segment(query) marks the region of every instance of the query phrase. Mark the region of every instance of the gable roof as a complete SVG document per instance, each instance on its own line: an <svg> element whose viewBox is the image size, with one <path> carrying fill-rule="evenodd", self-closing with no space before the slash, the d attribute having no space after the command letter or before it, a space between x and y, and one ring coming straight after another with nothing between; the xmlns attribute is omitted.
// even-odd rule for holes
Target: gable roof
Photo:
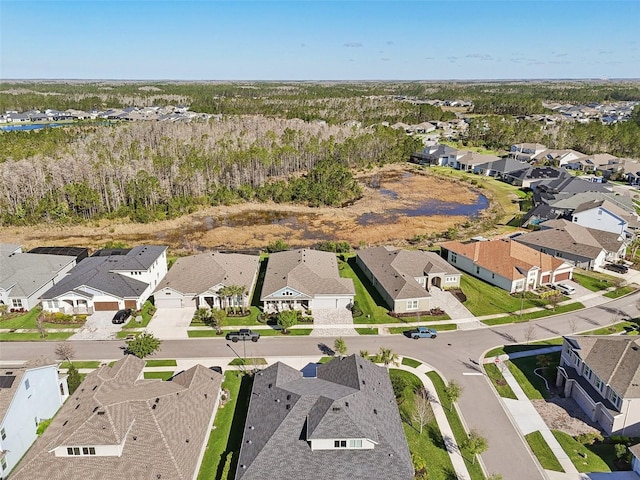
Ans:
<svg viewBox="0 0 640 480"><path fill-rule="evenodd" d="M161 246L139 246L130 250L124 255L92 256L80 262L57 284L46 292L41 298L46 299L51 299L65 294L81 287L88 287L121 298L136 298L143 294L148 287L148 283L116 273L120 271L140 271L147 270L163 254L167 247Z"/></svg>
<svg viewBox="0 0 640 480"><path fill-rule="evenodd" d="M587 228L563 219L547 220L540 224L541 230L528 233L515 237L516 241L531 245L548 248L577 255L586 258L595 259L603 249L608 252L617 252L623 244L620 235L600 230Z"/></svg>
<svg viewBox="0 0 640 480"><path fill-rule="evenodd" d="M544 271L553 271L563 265L563 261L516 242L509 238L503 238L494 240L466 243L456 241L443 243L440 247L470 259L477 265L512 281L518 279L524 278L527 272L532 268L537 267Z"/></svg>
<svg viewBox="0 0 640 480"><path fill-rule="evenodd" d="M623 336L574 335L565 337L576 350L580 357L598 377L613 388L618 395L624 398L640 398L640 337Z"/></svg>
<svg viewBox="0 0 640 480"><path fill-rule="evenodd" d="M271 254L268 261L260 299L264 299L284 288L289 287L310 297L318 295L355 295L355 290L352 279L340 278L335 253L327 252L308 249L295 250L279 252Z"/></svg>
<svg viewBox="0 0 640 480"><path fill-rule="evenodd" d="M500 159L497 156L488 154L481 154L477 152L461 150L458 153L457 161L466 165L477 165L498 160Z"/></svg>
<svg viewBox="0 0 640 480"><path fill-rule="evenodd" d="M259 263L259 256L231 253L212 252L179 258L156 288L156 292L166 288L170 288L183 294L192 294L197 295L205 292L216 285L222 284L226 286L237 285L245 287L249 293L252 289Z"/></svg>
<svg viewBox="0 0 640 480"><path fill-rule="evenodd" d="M382 246L358 251L357 255L372 273L378 282L393 299L420 298L432 296L414 278L423 277L427 274L434 274L439 273L453 275L461 273L438 255L433 252L429 252L397 249L393 247L386 247Z"/></svg>
<svg viewBox="0 0 640 480"><path fill-rule="evenodd" d="M506 173L521 170L525 168L529 168L529 165L524 162L511 158L507 157L478 165L477 168L486 170L490 170L495 171L501 173Z"/></svg>
<svg viewBox="0 0 640 480"><path fill-rule="evenodd" d="M317 378L303 378L301 372L280 363L270 366L255 376L235 478L247 480L269 478L275 480L333 478L366 479L377 478L409 480L413 478L413 467L387 370L372 363L356 354L317 366ZM376 442L374 449L346 449L312 450L308 441L320 439L351 439L370 439Z"/></svg>
<svg viewBox="0 0 640 480"><path fill-rule="evenodd" d="M628 211L608 200L603 198L599 200L594 200L586 202L580 205L574 210L573 214L575 214L591 210L601 208L607 211L614 216L632 226L637 227L638 225L638 218L636 214L630 214Z"/></svg>
<svg viewBox="0 0 640 480"><path fill-rule="evenodd" d="M625 195L621 195L611 192L607 192L587 191L589 192L567 193L560 193L555 195L553 199L549 199L548 203L554 207L569 210L573 210L582 204L592 201L597 201L605 199L614 204L628 213L635 213L632 199Z"/></svg>
<svg viewBox="0 0 640 480"><path fill-rule="evenodd" d="M208 437L210 422L223 376L198 364L175 377L172 381L140 380L145 361L128 354L111 367L105 365L89 373L82 384L63 406L47 429L31 448L12 474L12 479L18 480L40 478L55 480L132 478L153 480L161 477L179 480L192 478L197 467L202 446ZM70 446L97 446L101 445L122 446L121 456L55 456L53 449Z"/></svg>
<svg viewBox="0 0 640 480"><path fill-rule="evenodd" d="M570 194L586 192L610 192L612 188L600 183L587 181L571 175L566 172L558 178L550 180L544 180L537 184L537 188L544 188L547 192L564 193Z"/></svg>
<svg viewBox="0 0 640 480"><path fill-rule="evenodd" d="M6 254L0 251L0 289L11 291L10 297L29 297L50 282L65 268L76 261L76 256L68 256L26 253L10 253Z"/></svg>

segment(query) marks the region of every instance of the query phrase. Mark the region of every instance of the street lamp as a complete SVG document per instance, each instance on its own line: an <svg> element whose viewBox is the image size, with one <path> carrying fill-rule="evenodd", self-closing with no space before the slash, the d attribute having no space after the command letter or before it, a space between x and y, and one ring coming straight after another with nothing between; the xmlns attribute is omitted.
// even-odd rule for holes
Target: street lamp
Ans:
<svg viewBox="0 0 640 480"><path fill-rule="evenodd" d="M229 347L236 356L237 358L241 360L242 364L241 362L242 371L246 373L245 366L246 361L245 359L240 357L237 352L233 349L229 343L226 343L227 347ZM244 341L243 344L244 346ZM246 352L245 355L246 357Z"/></svg>

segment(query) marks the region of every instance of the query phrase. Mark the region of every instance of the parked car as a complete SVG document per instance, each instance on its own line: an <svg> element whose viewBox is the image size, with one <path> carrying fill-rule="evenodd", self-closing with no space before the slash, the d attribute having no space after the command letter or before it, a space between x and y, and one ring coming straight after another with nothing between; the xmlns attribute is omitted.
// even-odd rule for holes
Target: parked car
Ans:
<svg viewBox="0 0 640 480"><path fill-rule="evenodd" d="M416 327L418 328L409 332L409 336L413 339L426 338L437 338L437 332L434 328L420 327Z"/></svg>
<svg viewBox="0 0 640 480"><path fill-rule="evenodd" d="M221 366L210 366L209 369L218 373L223 374L223 370Z"/></svg>
<svg viewBox="0 0 640 480"><path fill-rule="evenodd" d="M567 284L563 283L558 283L556 284L552 284L551 287L560 292L566 295L570 295L575 293L576 289L573 287Z"/></svg>
<svg viewBox="0 0 640 480"><path fill-rule="evenodd" d="M602 268L621 274L626 274L629 270L627 266L622 264L608 263Z"/></svg>
<svg viewBox="0 0 640 480"><path fill-rule="evenodd" d="M255 332L248 329L240 329L239 331L226 333L226 340L230 340L235 343L240 340L245 341L250 340L256 343L260 337L259 332Z"/></svg>
<svg viewBox="0 0 640 480"><path fill-rule="evenodd" d="M112 320L113 325L114 324L120 324L125 323L132 313L132 309L124 309L117 311Z"/></svg>

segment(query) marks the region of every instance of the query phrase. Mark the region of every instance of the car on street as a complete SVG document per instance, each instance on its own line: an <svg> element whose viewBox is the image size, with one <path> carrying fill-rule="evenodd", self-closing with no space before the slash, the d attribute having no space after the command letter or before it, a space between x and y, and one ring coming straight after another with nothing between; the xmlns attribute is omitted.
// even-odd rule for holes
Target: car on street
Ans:
<svg viewBox="0 0 640 480"><path fill-rule="evenodd" d="M622 264L608 263L603 267L603 268L607 270L622 274L626 274L629 270L627 266Z"/></svg>
<svg viewBox="0 0 640 480"><path fill-rule="evenodd" d="M576 290L575 288L567 284L563 283L558 283L550 285L552 288L562 293L562 294L569 295L573 294L577 291Z"/></svg>
<svg viewBox="0 0 640 480"><path fill-rule="evenodd" d="M121 324L125 323L127 319L131 316L133 310L129 309L123 309L118 311L117 311L112 320L113 325L114 324Z"/></svg>
<svg viewBox="0 0 640 480"><path fill-rule="evenodd" d="M416 329L409 332L409 336L413 339L426 338L437 338L437 330L432 328L424 327L417 327Z"/></svg>
<svg viewBox="0 0 640 480"><path fill-rule="evenodd" d="M227 333L226 340L229 340L235 343L239 341L246 341L250 340L256 343L260 337L260 333L252 331L249 329L240 329L239 331L231 332Z"/></svg>

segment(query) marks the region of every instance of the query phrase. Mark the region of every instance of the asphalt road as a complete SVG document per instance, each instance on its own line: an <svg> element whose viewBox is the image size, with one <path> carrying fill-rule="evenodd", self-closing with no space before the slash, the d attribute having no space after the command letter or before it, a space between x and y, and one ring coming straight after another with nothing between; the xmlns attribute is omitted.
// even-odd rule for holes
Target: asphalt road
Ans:
<svg viewBox="0 0 640 480"><path fill-rule="evenodd" d="M472 375L481 371L479 365L484 352L496 346L520 342L539 340L590 330L613 323L622 316L637 317L639 313L636 303L640 298L640 292L597 307L525 323L453 332L441 332L437 339L411 340L402 336L362 336L345 338L350 353L366 350L374 354L382 345L399 354L416 358L433 366L448 380L454 380L464 388L458 404L468 427L476 430L489 440L489 449L481 456L489 473L500 473L505 479L534 480L545 478L532 458L524 441L483 375ZM334 338L292 337L263 337L258 343L246 342L246 357L283 356L304 356L322 353L323 345L332 346ZM223 338L167 340L162 343L161 356L165 358L185 358L230 357L230 351ZM11 342L0 344L0 360L26 360L40 354L54 358L55 342ZM120 358L122 341L73 341L77 360ZM239 343L233 347L242 354L243 345Z"/></svg>

